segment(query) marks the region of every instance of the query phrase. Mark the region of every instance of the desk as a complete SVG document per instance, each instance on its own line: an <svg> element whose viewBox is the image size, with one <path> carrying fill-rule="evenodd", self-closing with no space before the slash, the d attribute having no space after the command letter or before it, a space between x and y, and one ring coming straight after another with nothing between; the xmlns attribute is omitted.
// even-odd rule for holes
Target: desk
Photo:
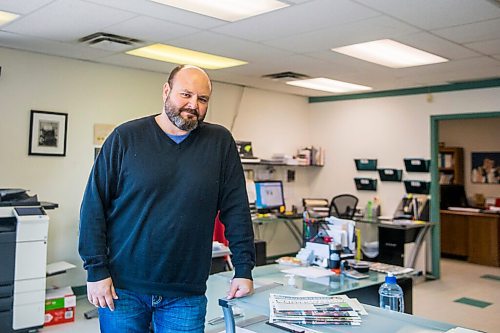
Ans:
<svg viewBox="0 0 500 333"><path fill-rule="evenodd" d="M477 213L456 211L440 210L441 224L441 252L444 254L466 257L469 262L479 264L493 266L500 266L500 214L495 214Z"/></svg>
<svg viewBox="0 0 500 333"><path fill-rule="evenodd" d="M417 257L422 247L426 235L432 226L436 224L428 222L418 223L408 223L396 221L395 222L375 220L362 220L355 220L358 223L372 224L378 226L379 238L379 252L378 261L385 263L401 266L416 268ZM405 252L405 244L414 243L407 255ZM425 264L422 270L425 274L426 269Z"/></svg>
<svg viewBox="0 0 500 333"><path fill-rule="evenodd" d="M383 310L373 306L366 305L364 306L369 315L361 317L363 321L361 326L334 326L328 325L315 328L327 333L332 332L349 332L364 333L381 332L388 333L411 332L444 332L457 326L451 324L430 320L415 316L391 311ZM306 292L300 289L283 286L277 286L277 287L257 293L248 297L235 300L235 305L243 309L245 314L244 318L236 319L236 325L241 325L245 321L250 322L252 318L261 321L247 326L245 327L256 332L283 333L283 331L265 324L265 320L269 313L269 303L268 301L270 293L278 293L292 295L304 295ZM222 312L217 304L218 298L223 297L228 285L227 279L219 274L216 274L209 277L207 295L209 300L207 314L207 320L222 315ZM214 326L206 324L205 332L210 333L220 332L225 325L219 324Z"/></svg>
<svg viewBox="0 0 500 333"><path fill-rule="evenodd" d="M356 280L342 275L336 275L313 279L299 276L295 276L296 284L297 288L325 295L345 294L350 297L357 298L361 303L378 306L379 302L378 287L385 282L385 274L369 271L369 278ZM280 271L293 267L282 265L274 264L254 268L252 272L255 285L267 285L272 283L287 284L288 278L285 273ZM405 312L411 314L412 312L412 298L413 282L410 275L398 276L398 284L403 288L405 303ZM227 282L233 277L234 272L225 272L217 274L218 277L225 278Z"/></svg>
<svg viewBox="0 0 500 333"><path fill-rule="evenodd" d="M269 217L257 218L252 219L256 239L264 240L267 244L267 253L268 257L278 257L283 255L287 255L291 253L297 253L302 246L302 218L278 218L274 216Z"/></svg>

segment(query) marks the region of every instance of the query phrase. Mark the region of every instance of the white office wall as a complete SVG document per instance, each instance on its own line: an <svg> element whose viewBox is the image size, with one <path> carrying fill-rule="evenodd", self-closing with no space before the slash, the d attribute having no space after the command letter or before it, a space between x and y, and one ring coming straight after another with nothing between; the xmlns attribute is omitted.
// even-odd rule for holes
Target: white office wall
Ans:
<svg viewBox="0 0 500 333"><path fill-rule="evenodd" d="M446 120L439 122L439 140L449 146L464 148L464 171L465 189L471 205L474 194L482 194L486 197L500 197L500 185L471 183L471 152L500 152L500 117L495 118L467 119Z"/></svg>
<svg viewBox="0 0 500 333"><path fill-rule="evenodd" d="M490 89L471 90L432 94L430 103L427 95L415 95L317 103L310 104L311 120L311 134L313 144L322 145L326 148L326 161L319 177L312 180L310 192L327 197L342 193L352 193L360 197L360 205L364 206L369 199L376 195L382 200L382 214L392 215L405 191L403 183L382 182L378 181L378 192L356 191L353 177L368 177L379 178L376 172L356 171L354 158L378 158L378 167L383 167L404 169L403 158L408 157L430 158L430 115L500 111L500 88L488 88ZM407 173L403 170L403 179L415 179L430 180L430 174Z"/></svg>
<svg viewBox="0 0 500 333"><path fill-rule="evenodd" d="M49 229L48 262L66 260L81 266L77 250L78 219L80 202L93 160L93 127L95 123L119 124L127 120L159 112L162 106L161 93L166 74L142 71L0 48L0 65L2 69L0 80L0 188L12 187L29 189L31 194L37 194L40 200L58 202L61 208L49 212L51 220ZM303 128L303 123L307 122L307 102L305 98L248 88L241 103L239 116L235 128L235 137L256 141L256 150L264 156L270 156L273 151L292 152L295 146L308 144L309 135ZM31 109L68 113L68 129L67 152L65 157L28 156L29 118ZM238 104L241 87L214 82L214 91L207 120L229 126L235 109ZM85 283L84 271L79 268L61 276L50 278L49 283L77 285ZM307 190L307 183L297 181L296 185L290 187L292 195L300 195ZM275 131L273 122L289 119L284 130Z"/></svg>

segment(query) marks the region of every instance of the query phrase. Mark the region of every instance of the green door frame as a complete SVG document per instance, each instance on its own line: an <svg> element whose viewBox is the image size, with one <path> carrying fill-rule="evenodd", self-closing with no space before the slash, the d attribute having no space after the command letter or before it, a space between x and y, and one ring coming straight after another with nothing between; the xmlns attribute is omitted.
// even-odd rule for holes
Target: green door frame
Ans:
<svg viewBox="0 0 500 333"><path fill-rule="evenodd" d="M500 112L481 112L479 113L470 113L441 115L435 115L430 117L431 141L431 187L430 191L431 197L431 206L430 221L437 222L437 223L431 230L432 256L432 265L431 278L440 278L440 259L441 255L440 244L440 213L439 204L440 200L439 181L439 174L437 165L439 149L439 121L447 120L491 118L500 117Z"/></svg>

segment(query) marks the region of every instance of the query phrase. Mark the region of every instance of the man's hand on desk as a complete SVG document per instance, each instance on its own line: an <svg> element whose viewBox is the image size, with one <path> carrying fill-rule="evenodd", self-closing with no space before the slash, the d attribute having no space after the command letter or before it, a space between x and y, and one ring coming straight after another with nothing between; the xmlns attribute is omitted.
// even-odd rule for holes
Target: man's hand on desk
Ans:
<svg viewBox="0 0 500 333"><path fill-rule="evenodd" d="M234 278L231 282L230 289L227 298L229 299L242 297L250 294L253 293L254 288L253 285L253 281L249 279L239 278Z"/></svg>

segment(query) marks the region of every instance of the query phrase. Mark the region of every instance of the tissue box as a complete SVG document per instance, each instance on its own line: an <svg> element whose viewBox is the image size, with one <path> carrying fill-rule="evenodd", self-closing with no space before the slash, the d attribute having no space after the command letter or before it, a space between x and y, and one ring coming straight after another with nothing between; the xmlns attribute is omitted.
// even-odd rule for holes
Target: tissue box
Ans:
<svg viewBox="0 0 500 333"><path fill-rule="evenodd" d="M71 287L64 287L66 288L53 289L47 290L46 294L45 307L45 319L44 326L48 326L53 325L64 323L73 322L75 318L76 298Z"/></svg>

